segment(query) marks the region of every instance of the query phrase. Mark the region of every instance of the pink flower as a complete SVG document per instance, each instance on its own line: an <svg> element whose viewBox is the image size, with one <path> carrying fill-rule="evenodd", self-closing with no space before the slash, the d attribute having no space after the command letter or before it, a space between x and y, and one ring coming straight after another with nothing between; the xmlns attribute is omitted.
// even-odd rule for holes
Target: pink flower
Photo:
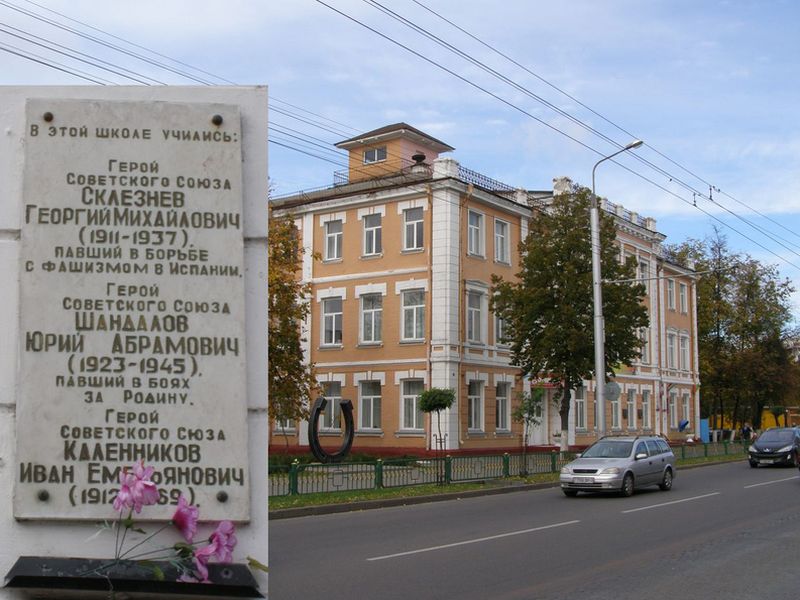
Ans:
<svg viewBox="0 0 800 600"><path fill-rule="evenodd" d="M172 522L185 538L187 542L191 543L197 530L197 523L199 515L199 511L198 507L190 505L181 493L179 499L177 508L172 518Z"/></svg>
<svg viewBox="0 0 800 600"><path fill-rule="evenodd" d="M133 489L136 480L135 476L128 473L127 468L123 468L119 474L119 478L120 488L114 500L113 505L114 510L120 512L126 508L132 508L134 505L134 498Z"/></svg>
<svg viewBox="0 0 800 600"><path fill-rule="evenodd" d="M134 467L134 480L131 491L133 502L133 507L136 513L140 513L143 506L156 504L159 500L159 493L157 487L150 479L154 471L154 467L144 467L144 461L140 460Z"/></svg>
<svg viewBox="0 0 800 600"><path fill-rule="evenodd" d="M215 553L220 562L226 563L232 561L232 551L238 541L235 535L235 528L232 522L226 520L220 522L210 538L210 545L215 547Z"/></svg>
<svg viewBox="0 0 800 600"><path fill-rule="evenodd" d="M203 583L211 583L208 578L207 557L198 557L196 554L193 558L195 569L193 573L184 573L177 581L183 582L194 583L198 582Z"/></svg>

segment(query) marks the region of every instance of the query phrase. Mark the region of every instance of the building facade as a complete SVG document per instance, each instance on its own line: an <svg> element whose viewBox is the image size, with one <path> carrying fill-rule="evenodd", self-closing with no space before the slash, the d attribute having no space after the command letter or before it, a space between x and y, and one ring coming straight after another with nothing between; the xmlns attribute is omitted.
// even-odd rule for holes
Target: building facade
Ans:
<svg viewBox="0 0 800 600"><path fill-rule="evenodd" d="M402 122L336 144L349 152L349 169L329 188L274 199L273 215L293 217L306 250L301 277L312 286L310 319L303 324L307 356L316 365L316 375L329 402L318 429L323 443L337 444L342 432L337 411L339 397L353 401L356 431L353 449L367 451L417 452L440 447L448 450L515 451L524 443L522 427L511 416L519 393L537 386L546 389L540 422L525 441L530 445L559 444L562 428L553 388L520 375L503 340L503 323L491 313L489 299L492 274L512 280L519 269L518 243L527 236L528 219L572 183L566 178L555 180L553 191L521 191L462 167L456 160L438 156L454 148ZM659 253L664 237L655 230L656 223L603 200L603 209L615 216L621 260L634 255L639 263L639 277L646 286L650 325L642 335L642 358L616 375L622 391L618 400L605 403L608 433L655 433L679 440L699 430L699 403L694 272L665 261ZM596 439L594 381L573 391L568 444L585 445ZM456 403L438 418L419 411L418 394L429 386L455 389ZM273 433L275 447L308 447L306 423L275 423Z"/></svg>

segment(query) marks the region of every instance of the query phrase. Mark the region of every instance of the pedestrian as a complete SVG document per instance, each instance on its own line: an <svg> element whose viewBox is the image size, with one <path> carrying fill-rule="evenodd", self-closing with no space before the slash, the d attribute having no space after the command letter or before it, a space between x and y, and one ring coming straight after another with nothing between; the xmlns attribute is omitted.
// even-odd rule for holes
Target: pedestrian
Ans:
<svg viewBox="0 0 800 600"><path fill-rule="evenodd" d="M750 423L745 422L743 427L742 430L742 436L745 441L749 441L752 435L752 431L753 431L749 424Z"/></svg>

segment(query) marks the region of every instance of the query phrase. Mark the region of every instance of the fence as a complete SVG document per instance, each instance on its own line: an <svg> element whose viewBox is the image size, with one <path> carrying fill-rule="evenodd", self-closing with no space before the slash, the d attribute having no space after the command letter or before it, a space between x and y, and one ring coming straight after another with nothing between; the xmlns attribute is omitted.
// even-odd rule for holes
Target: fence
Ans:
<svg viewBox="0 0 800 600"><path fill-rule="evenodd" d="M574 452L530 452L525 454L513 454L474 456L448 456L441 458L411 459L407 458L332 464L302 464L295 460L290 466L270 467L269 476L269 496L278 496L402 487L438 483L445 484L506 478L513 476L549 473L558 473L562 466L574 458ZM706 444L689 444L672 448L677 460L732 455L744 455L748 444L736 442L718 442Z"/></svg>

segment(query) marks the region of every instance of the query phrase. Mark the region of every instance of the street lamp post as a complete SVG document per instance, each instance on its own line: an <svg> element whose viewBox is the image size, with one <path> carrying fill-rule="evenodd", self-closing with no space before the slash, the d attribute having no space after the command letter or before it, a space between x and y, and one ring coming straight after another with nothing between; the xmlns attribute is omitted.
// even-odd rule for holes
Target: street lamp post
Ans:
<svg viewBox="0 0 800 600"><path fill-rule="evenodd" d="M619 151L604 157L595 164L592 170L592 192L590 214L593 298L594 319L593 317L594 331L595 378L595 399L597 410L597 423L598 437L605 436L605 408L604 404L605 396L605 351L604 322L602 302L602 287L599 204L595 191L595 173L598 165L624 152L637 148L644 143L640 140L636 140L631 142Z"/></svg>

